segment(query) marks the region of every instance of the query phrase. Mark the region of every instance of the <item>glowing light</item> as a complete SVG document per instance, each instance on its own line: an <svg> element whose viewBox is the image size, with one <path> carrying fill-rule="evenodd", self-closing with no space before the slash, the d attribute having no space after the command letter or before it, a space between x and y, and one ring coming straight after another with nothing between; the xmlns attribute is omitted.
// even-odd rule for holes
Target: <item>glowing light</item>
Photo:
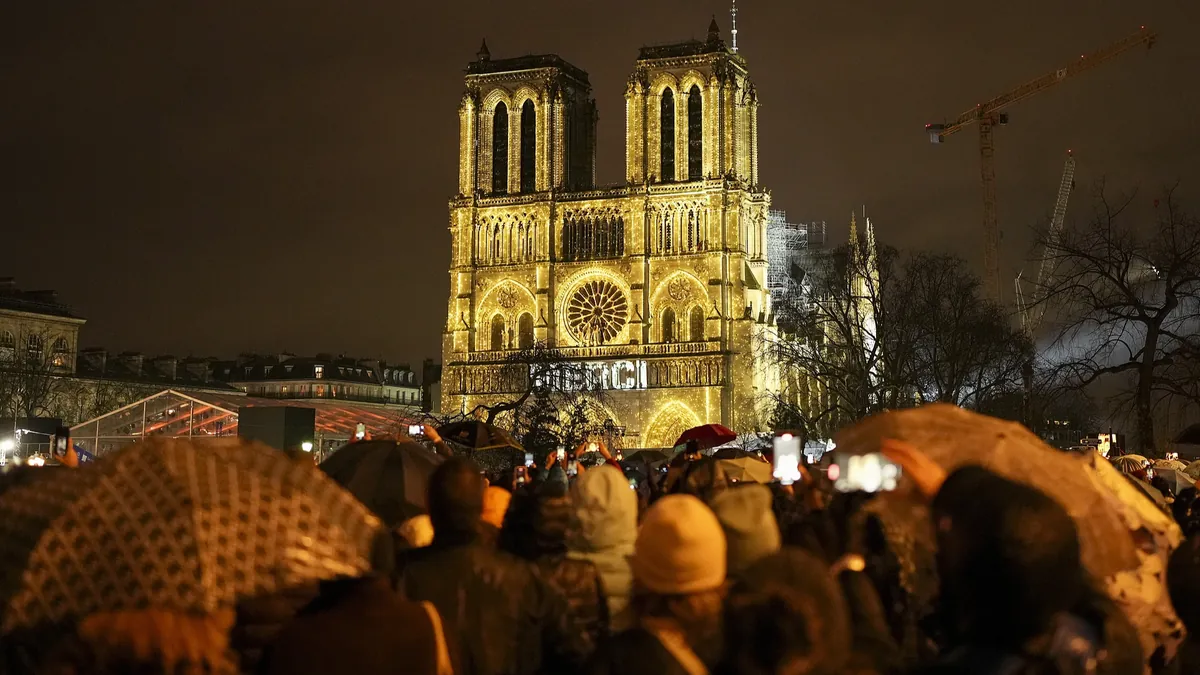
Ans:
<svg viewBox="0 0 1200 675"><path fill-rule="evenodd" d="M11 452L15 447L15 441L10 438L6 438L0 441L0 452Z"/></svg>
<svg viewBox="0 0 1200 675"><path fill-rule="evenodd" d="M27 460L27 463L29 466L38 467L44 466L45 462L45 459L39 455L34 455Z"/></svg>
<svg viewBox="0 0 1200 675"><path fill-rule="evenodd" d="M836 464L831 464L827 470L827 474L828 478L832 481L836 481L839 477L841 472L840 467Z"/></svg>
<svg viewBox="0 0 1200 675"><path fill-rule="evenodd" d="M313 443L310 441L306 441L301 444L302 451L306 452L312 452L313 448Z"/></svg>

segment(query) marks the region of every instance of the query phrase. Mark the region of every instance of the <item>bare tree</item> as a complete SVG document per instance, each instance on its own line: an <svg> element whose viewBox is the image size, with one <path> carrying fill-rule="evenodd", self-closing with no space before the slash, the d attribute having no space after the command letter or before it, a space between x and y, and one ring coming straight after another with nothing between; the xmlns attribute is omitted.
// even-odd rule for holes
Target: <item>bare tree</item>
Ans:
<svg viewBox="0 0 1200 675"><path fill-rule="evenodd" d="M55 351L52 333L47 331L26 333L7 360L0 361L0 410L18 417L37 417L51 414L54 401L54 390L56 377L65 371L67 365L62 360L68 356Z"/></svg>
<svg viewBox="0 0 1200 675"><path fill-rule="evenodd" d="M1136 223L1140 218L1132 212L1135 196L1109 197L1101 183L1097 191L1095 215L1087 224L1066 226L1057 237L1042 236L1045 254L1054 267L1050 279L1044 281L1041 295L1056 314L1060 327L1050 359L1055 372L1070 386L1080 389L1103 383L1116 387L1113 402L1134 414L1137 447L1149 453L1156 449L1154 418L1156 407L1186 392L1198 371L1186 368L1186 360L1195 358L1200 322L1200 222L1180 208L1171 189L1155 203L1153 222Z"/></svg>

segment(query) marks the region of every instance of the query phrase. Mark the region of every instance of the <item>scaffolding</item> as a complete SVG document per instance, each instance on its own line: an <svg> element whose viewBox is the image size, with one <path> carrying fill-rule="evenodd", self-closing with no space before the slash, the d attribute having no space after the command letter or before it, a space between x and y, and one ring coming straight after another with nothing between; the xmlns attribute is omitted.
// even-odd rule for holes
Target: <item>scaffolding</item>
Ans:
<svg viewBox="0 0 1200 675"><path fill-rule="evenodd" d="M822 248L825 244L826 222L800 223L789 223L783 210L771 210L768 215L767 238L768 277L767 284L774 305L778 306L794 294L802 291L807 271L811 264L811 254L813 250Z"/></svg>

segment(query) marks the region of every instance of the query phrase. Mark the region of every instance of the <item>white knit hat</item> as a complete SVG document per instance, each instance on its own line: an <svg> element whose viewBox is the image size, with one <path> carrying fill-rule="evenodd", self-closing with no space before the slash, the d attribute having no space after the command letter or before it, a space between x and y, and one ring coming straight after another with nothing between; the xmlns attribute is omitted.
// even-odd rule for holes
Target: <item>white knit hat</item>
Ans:
<svg viewBox="0 0 1200 675"><path fill-rule="evenodd" d="M658 500L646 513L636 540L634 554L630 560L633 576L640 585L651 592L661 594L686 594L715 589L724 583L726 574L726 542L721 526L713 512L701 500L689 495L669 495Z"/></svg>

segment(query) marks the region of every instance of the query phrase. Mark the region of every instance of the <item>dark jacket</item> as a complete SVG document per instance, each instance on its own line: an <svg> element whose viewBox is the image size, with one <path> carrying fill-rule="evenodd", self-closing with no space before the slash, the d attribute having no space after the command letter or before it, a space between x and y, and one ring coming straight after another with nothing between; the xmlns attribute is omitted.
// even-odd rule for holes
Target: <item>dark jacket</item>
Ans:
<svg viewBox="0 0 1200 675"><path fill-rule="evenodd" d="M264 651L272 645L283 627L292 620L296 613L318 595L319 589L318 584L312 583L283 590L274 594L245 599L238 603L236 609L236 622L230 633L230 647L237 655L242 672L259 672Z"/></svg>
<svg viewBox="0 0 1200 675"><path fill-rule="evenodd" d="M458 644L451 654L456 675L523 675L541 672L573 672L583 661L575 645L577 641L567 630L565 601L528 563L482 544L472 535L452 540L437 537L431 546L404 552L397 559L397 585L410 600L432 602L441 615L447 634L456 636Z"/></svg>
<svg viewBox="0 0 1200 675"><path fill-rule="evenodd" d="M582 671L587 675L688 675L687 671L663 645L657 637L642 628L633 628L614 636L592 656Z"/></svg>
<svg viewBox="0 0 1200 675"><path fill-rule="evenodd" d="M285 627L268 653L265 672L271 675L323 675L340 672L366 675L404 672L414 675L437 675L437 648L433 626L428 614L421 604L406 600L395 593L387 579L378 577L324 583L319 597L302 610L292 622Z"/></svg>
<svg viewBox="0 0 1200 675"><path fill-rule="evenodd" d="M567 607L568 631L575 639L575 651L586 657L608 636L609 615L599 571L592 562L567 557L567 536L571 521L571 507L569 499L554 486L548 484L539 488L519 490L514 496L507 512L499 540L499 549L532 563L540 574L565 600Z"/></svg>

